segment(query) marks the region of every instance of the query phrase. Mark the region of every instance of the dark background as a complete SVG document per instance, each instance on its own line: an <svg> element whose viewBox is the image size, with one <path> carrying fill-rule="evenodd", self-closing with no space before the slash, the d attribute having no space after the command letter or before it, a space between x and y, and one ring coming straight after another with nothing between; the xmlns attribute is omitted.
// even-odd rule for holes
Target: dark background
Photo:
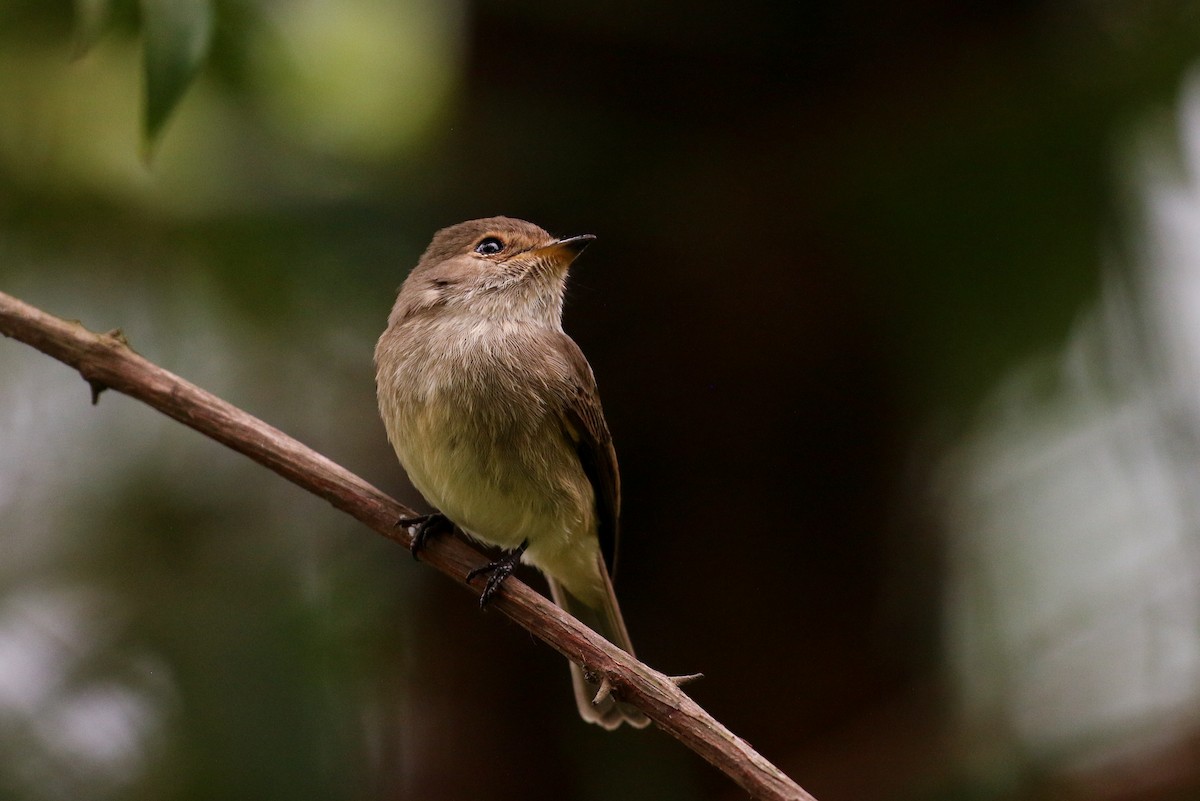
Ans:
<svg viewBox="0 0 1200 801"><path fill-rule="evenodd" d="M625 498L618 591L640 657L665 673L705 673L688 692L820 799L1185 798L1200 789L1194 726L1121 750L1156 719L1070 734L1048 745L1003 713L974 711L946 628L955 602L947 590L958 452L984 422L997 386L1031 360L1055 359L1083 317L1108 304L1106 280L1129 281L1143 232L1136 167L1146 140L1171 170L1187 172L1174 116L1200 49L1197 6L1167 2L632 3L217 2L213 55L145 165L139 161L137 10L117 3L117 25L87 57L71 61L71 3L0 2L0 289L99 331L121 326L136 350L282 428L409 504L420 503L392 456L375 411L371 351L398 286L436 228L497 213L530 219L557 234L598 235L572 272L565 324L593 363L620 459ZM86 387L70 372L11 342L0 347L0 642L0 797L21 798L735 799L737 787L659 731L605 733L576 720L563 660L403 552L236 456L119 396L88 409ZM417 53L396 75L353 60L354 22ZM359 89L396 98L328 115L329 102ZM303 46L290 41L289 14L312 23ZM312 93L291 71L341 82ZM324 35L349 37L349 50L321 50Z"/></svg>

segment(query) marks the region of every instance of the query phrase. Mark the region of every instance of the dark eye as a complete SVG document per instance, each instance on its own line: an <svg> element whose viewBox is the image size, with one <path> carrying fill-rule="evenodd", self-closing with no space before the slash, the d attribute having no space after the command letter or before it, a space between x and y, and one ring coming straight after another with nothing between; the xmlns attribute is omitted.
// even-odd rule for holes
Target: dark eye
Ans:
<svg viewBox="0 0 1200 801"><path fill-rule="evenodd" d="M501 239L494 237L486 237L479 242L475 248L475 252L485 256L497 254L503 250L505 246Z"/></svg>

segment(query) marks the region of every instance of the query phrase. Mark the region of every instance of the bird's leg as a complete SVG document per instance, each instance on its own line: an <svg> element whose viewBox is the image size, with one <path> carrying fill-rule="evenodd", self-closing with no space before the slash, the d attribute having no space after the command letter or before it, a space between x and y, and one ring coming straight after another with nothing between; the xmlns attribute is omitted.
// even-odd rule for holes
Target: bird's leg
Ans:
<svg viewBox="0 0 1200 801"><path fill-rule="evenodd" d="M467 584L478 576L488 574L488 578L480 597L480 608L485 607L502 583L513 571L528 546L527 539L517 549L506 554L497 560L471 570L466 577Z"/></svg>
<svg viewBox="0 0 1200 801"><path fill-rule="evenodd" d="M414 560L432 537L453 530L454 524L442 513L434 513L412 517L403 517L397 520L395 526L415 527L412 541L410 545L410 551Z"/></svg>

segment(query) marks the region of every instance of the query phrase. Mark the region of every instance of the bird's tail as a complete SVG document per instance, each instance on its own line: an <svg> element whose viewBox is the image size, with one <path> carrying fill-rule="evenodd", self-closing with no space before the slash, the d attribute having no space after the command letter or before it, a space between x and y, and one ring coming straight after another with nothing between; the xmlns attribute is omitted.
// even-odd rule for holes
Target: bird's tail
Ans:
<svg viewBox="0 0 1200 801"><path fill-rule="evenodd" d="M593 607L576 598L554 579L549 579L551 594L556 604L614 644L632 656L634 652L616 599L612 584L602 558L598 558L604 590L599 604ZM592 703L599 689L599 683L588 681L581 666L572 660L570 666L574 691L580 715L586 721L595 723L609 730L616 729L623 721L636 728L645 728L650 720L634 706L617 701L611 695L596 703Z"/></svg>

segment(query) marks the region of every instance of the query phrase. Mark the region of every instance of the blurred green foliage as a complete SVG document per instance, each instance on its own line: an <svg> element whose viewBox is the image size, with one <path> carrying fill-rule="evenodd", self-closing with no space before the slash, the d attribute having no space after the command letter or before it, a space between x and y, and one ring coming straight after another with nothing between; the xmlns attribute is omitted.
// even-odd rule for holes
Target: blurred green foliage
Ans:
<svg viewBox="0 0 1200 801"><path fill-rule="evenodd" d="M141 14L145 77L144 132L150 142L157 138L171 113L178 104L207 57L211 42L213 19L212 4L207 0L142 0Z"/></svg>

